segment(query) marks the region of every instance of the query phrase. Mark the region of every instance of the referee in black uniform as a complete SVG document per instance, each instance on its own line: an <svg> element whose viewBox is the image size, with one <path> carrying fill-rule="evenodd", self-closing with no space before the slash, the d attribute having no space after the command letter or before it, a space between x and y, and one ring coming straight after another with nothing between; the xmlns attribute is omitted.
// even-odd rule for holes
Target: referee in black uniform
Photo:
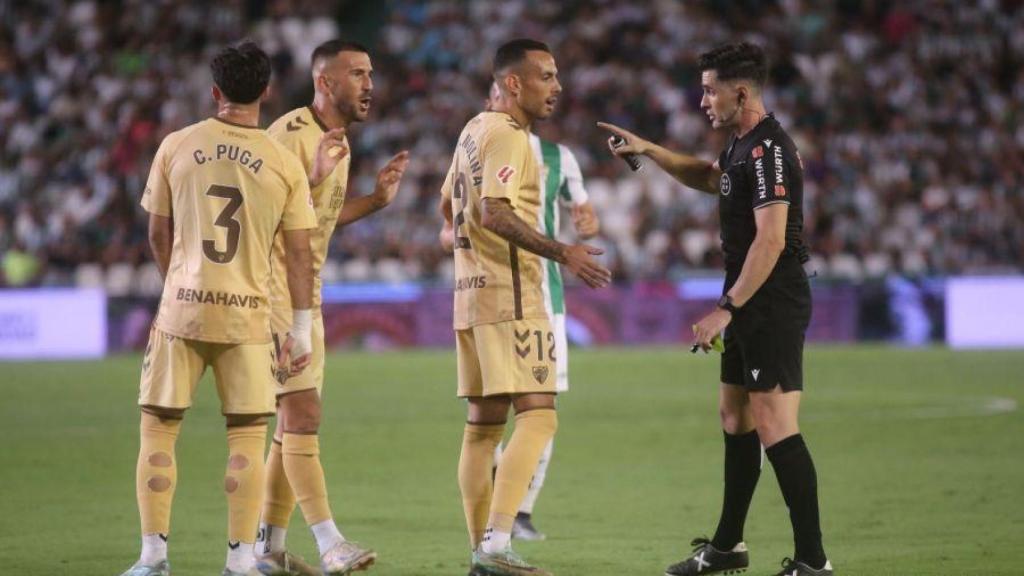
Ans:
<svg viewBox="0 0 1024 576"><path fill-rule="evenodd" d="M703 93L701 105L715 129L731 130L728 147L714 164L665 149L617 126L598 124L626 141L625 145L611 148L616 155L644 155L685 185L718 196L721 236L726 265L725 288L716 308L694 327L695 343L708 351L715 336L725 331L721 368L720 405L725 444L724 504L714 539L695 539L693 554L665 570L668 576L709 575L746 568L750 561L743 537L744 521L761 471L762 444L775 472L790 515L795 541L794 559L785 559L779 576L822 576L834 574L822 547L815 466L797 425L802 387L802 357L805 333L811 316L811 293L802 265L808 259L802 239L802 163L793 141L763 104L761 95L767 76L767 61L760 47L747 43L725 45L699 56Z"/></svg>

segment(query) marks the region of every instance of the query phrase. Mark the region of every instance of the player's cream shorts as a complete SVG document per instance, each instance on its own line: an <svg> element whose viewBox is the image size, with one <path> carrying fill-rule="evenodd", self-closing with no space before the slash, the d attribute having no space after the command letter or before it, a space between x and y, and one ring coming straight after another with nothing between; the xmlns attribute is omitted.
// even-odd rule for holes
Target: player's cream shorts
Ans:
<svg viewBox="0 0 1024 576"><path fill-rule="evenodd" d="M540 318L479 325L465 330L456 330L456 343L458 370L458 397L476 397L509 394L538 393L556 393L556 349L555 336L548 318Z"/></svg>
<svg viewBox="0 0 1024 576"><path fill-rule="evenodd" d="M275 383L275 392L278 396L311 389L317 390L318 394L322 391L325 361L325 332L322 314L314 313L312 328L312 355L310 364L299 374L288 378L283 384ZM284 344L291 322L290 315L286 320L275 313L272 317L271 323L275 352Z"/></svg>
<svg viewBox="0 0 1024 576"><path fill-rule="evenodd" d="M152 328L144 359L140 384L139 405L162 408L183 409L191 406L196 387L207 367L212 365L223 414L260 414L271 415L275 412L274 391L274 353L272 344L223 344L184 339Z"/></svg>

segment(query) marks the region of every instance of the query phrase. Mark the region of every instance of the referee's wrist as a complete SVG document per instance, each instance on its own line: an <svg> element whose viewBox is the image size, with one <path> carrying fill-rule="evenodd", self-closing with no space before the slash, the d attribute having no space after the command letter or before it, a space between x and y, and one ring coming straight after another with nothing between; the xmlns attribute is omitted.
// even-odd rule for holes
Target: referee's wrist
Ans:
<svg viewBox="0 0 1024 576"><path fill-rule="evenodd" d="M736 305L733 299L730 295L726 294L719 299L717 303L717 307L727 311L734 317L739 310L741 306Z"/></svg>

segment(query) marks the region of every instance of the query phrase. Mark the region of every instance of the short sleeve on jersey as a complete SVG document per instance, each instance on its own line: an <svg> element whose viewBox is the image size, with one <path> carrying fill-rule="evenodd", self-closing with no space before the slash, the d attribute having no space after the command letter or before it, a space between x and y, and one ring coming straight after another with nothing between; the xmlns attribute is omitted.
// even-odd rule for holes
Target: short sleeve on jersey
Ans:
<svg viewBox="0 0 1024 576"><path fill-rule="evenodd" d="M289 184L289 192L282 218L282 230L297 230L314 228L318 225L306 174L298 158L289 152L284 152L282 156L284 163L284 172Z"/></svg>
<svg viewBox="0 0 1024 576"><path fill-rule="evenodd" d="M161 216L172 217L172 205L171 192L168 171L168 158L172 145L171 141L172 137L168 135L162 142L153 160L141 203L142 207L149 213Z"/></svg>
<svg viewBox="0 0 1024 576"><path fill-rule="evenodd" d="M788 158L792 153L787 151L781 141L768 138L761 141L751 149L750 157L747 162L750 172L750 181L755 185L752 197L752 205L754 209L772 204L781 203L790 204L790 197L792 176L789 172L790 163Z"/></svg>
<svg viewBox="0 0 1024 576"><path fill-rule="evenodd" d="M514 204L517 198L526 161L530 161L529 145L525 132L509 127L503 127L491 133L484 144L482 152L482 165L483 181L481 185L481 198L502 198L507 199Z"/></svg>

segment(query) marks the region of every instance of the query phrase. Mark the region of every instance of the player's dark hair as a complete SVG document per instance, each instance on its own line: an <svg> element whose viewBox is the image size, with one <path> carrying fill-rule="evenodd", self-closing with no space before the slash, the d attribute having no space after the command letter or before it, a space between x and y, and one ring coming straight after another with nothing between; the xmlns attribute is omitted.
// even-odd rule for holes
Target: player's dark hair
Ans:
<svg viewBox="0 0 1024 576"><path fill-rule="evenodd" d="M320 58L329 58L346 51L359 52L369 54L369 50L363 45L357 42L341 40L342 39L334 39L325 42L316 47L313 52L311 59L311 64L315 64Z"/></svg>
<svg viewBox="0 0 1024 576"><path fill-rule="evenodd" d="M768 76L768 64L766 56L761 47L747 42L741 42L722 45L700 55L697 62L700 72L714 70L717 74L718 79L727 81L740 79L752 81L759 87L764 86Z"/></svg>
<svg viewBox="0 0 1024 576"><path fill-rule="evenodd" d="M495 55L493 62L493 72L495 76L509 67L518 64L524 60L528 51L541 51L551 53L550 48L544 43L536 40L524 38L519 38L507 42L499 47Z"/></svg>
<svg viewBox="0 0 1024 576"><path fill-rule="evenodd" d="M256 101L264 91L269 83L271 72L271 64L268 55L257 45L249 40L234 46L225 47L216 54L210 64L214 82L227 99L231 102L241 104L248 104Z"/></svg>

